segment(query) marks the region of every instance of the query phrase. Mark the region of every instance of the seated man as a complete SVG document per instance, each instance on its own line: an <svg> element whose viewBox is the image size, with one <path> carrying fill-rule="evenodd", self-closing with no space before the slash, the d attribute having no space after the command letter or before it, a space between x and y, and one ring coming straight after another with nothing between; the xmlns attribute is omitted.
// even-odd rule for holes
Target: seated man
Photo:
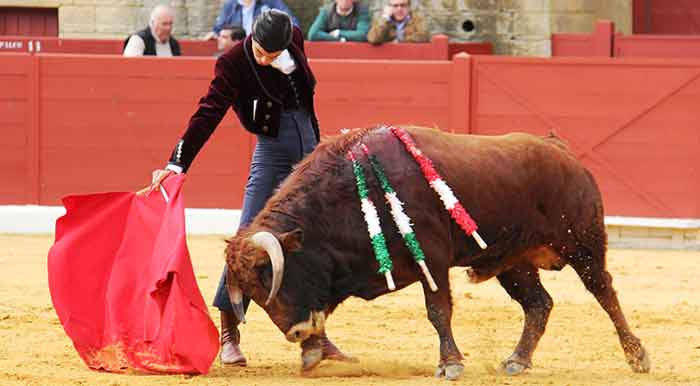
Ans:
<svg viewBox="0 0 700 386"><path fill-rule="evenodd" d="M217 51L214 56L218 57L227 51L237 43L242 40L245 39L246 35L245 31L241 27L229 25L224 25L220 31L217 38Z"/></svg>
<svg viewBox="0 0 700 386"><path fill-rule="evenodd" d="M360 5L358 1L352 0L336 0L328 5L321 8L319 14L310 28L308 32L308 39L314 41L358 41L363 42L367 41L367 35L370 23L369 11L367 6Z"/></svg>
<svg viewBox="0 0 700 386"><path fill-rule="evenodd" d="M368 33L368 41L373 44L381 44L387 42L425 42L429 41L430 37L422 18L418 15L411 13L411 0L388 0L388 5L385 6L381 17L372 27Z"/></svg>
<svg viewBox="0 0 700 386"><path fill-rule="evenodd" d="M256 17L265 10L273 9L277 9L289 14L295 26L299 26L299 23L283 0L226 0L222 9L215 22L213 29L203 37L203 40L209 40L216 39L219 33L224 25L234 25L243 28L247 35L251 33L252 24Z"/></svg>
<svg viewBox="0 0 700 386"><path fill-rule="evenodd" d="M172 9L165 5L157 5L153 9L150 15L149 24L146 28L130 36L125 42L124 47L123 55L129 57L148 55L159 56L180 56L181 52L179 44L172 36L174 13Z"/></svg>

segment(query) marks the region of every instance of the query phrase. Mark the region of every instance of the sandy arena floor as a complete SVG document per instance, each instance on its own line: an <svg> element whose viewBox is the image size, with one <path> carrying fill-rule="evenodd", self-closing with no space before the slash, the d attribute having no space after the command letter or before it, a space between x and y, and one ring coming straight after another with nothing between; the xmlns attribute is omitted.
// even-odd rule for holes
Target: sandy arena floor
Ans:
<svg viewBox="0 0 700 386"><path fill-rule="evenodd" d="M249 360L248 368L223 368L216 362L208 375L195 377L109 374L89 370L75 352L53 310L48 290L46 266L47 252L53 240L51 236L0 235L0 386L29 385L105 385L109 386L178 385L407 385L449 384L431 377L438 360L438 336L425 317L422 293L417 285L371 302L352 299L341 305L327 324L328 333L341 348L359 358L360 364L325 363L306 378L299 375L299 348L286 341L259 307L251 307L248 324L242 327L242 346ZM519 377L506 377L497 372L498 363L511 353L522 329L522 313L517 303L511 301L495 280L477 286L467 284L463 269L453 269L452 282L456 310L453 324L456 340L466 359L465 375L457 384L472 385L700 385L700 252L686 252L614 250L609 253L609 266L628 319L652 357L651 374L632 374L625 361L611 322L570 268L558 273L543 273L543 280L555 302L548 327L534 358L534 369ZM196 237L189 240L196 273L205 299L211 299L222 265L223 242L217 237Z"/></svg>

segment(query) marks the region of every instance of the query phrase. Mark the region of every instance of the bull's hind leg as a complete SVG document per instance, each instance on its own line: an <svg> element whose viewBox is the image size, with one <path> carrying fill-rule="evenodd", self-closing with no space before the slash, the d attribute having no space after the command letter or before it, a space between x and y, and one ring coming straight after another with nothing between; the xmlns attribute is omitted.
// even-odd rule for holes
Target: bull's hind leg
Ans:
<svg viewBox="0 0 700 386"><path fill-rule="evenodd" d="M437 284L439 288L437 292L432 292L426 283L422 280L428 318L436 330L439 336L440 346L440 361L437 369L435 373L436 377L444 377L449 380L456 380L462 375L464 368L462 363L463 357L454 339L451 326L452 306L452 300L450 290L448 274L448 269L434 269L437 267L431 267Z"/></svg>
<svg viewBox="0 0 700 386"><path fill-rule="evenodd" d="M537 268L528 264L521 264L497 276L500 283L510 296L520 304L525 314L525 321L521 337L512 355L502 363L502 370L509 375L516 375L521 373L532 366L532 355L545 330L549 315L553 305L551 297L542 285Z"/></svg>
<svg viewBox="0 0 700 386"><path fill-rule="evenodd" d="M592 253L588 250L582 249L579 256L573 259L570 263L580 277L588 291L592 293L602 307L608 314L616 329L628 363L634 372L647 373L650 369L650 359L640 340L631 331L622 310L612 283L612 278L605 266L605 249L597 253Z"/></svg>

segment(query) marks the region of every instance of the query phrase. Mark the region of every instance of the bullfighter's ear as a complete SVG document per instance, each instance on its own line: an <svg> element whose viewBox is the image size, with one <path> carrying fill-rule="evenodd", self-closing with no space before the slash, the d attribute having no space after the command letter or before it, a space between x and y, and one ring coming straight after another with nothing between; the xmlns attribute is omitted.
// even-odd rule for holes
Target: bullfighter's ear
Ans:
<svg viewBox="0 0 700 386"><path fill-rule="evenodd" d="M303 231L298 228L286 233L281 234L279 237L284 250L290 252L298 251L301 247L303 242Z"/></svg>

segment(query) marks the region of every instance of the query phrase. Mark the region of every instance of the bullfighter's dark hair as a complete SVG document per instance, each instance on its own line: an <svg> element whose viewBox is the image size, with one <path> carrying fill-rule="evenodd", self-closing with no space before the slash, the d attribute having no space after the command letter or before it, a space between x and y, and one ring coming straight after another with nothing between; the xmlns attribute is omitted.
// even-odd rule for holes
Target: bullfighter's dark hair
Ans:
<svg viewBox="0 0 700 386"><path fill-rule="evenodd" d="M261 13L256 19L253 25L253 39L259 44L269 53L280 51L286 49L292 40L293 34L293 25L290 16L281 10L271 9Z"/></svg>

